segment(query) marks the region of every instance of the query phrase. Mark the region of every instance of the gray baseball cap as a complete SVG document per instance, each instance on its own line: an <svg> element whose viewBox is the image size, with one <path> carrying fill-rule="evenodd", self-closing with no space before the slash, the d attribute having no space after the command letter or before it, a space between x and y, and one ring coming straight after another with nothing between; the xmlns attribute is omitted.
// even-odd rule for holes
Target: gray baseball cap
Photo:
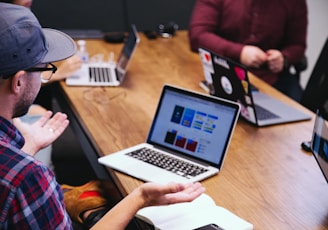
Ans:
<svg viewBox="0 0 328 230"><path fill-rule="evenodd" d="M0 3L0 76L4 76L13 74L20 70L25 70L41 63L48 63L63 60L75 54L76 50L75 42L67 35L57 30L45 28L42 28L39 22L32 12L25 7L6 3Z"/></svg>

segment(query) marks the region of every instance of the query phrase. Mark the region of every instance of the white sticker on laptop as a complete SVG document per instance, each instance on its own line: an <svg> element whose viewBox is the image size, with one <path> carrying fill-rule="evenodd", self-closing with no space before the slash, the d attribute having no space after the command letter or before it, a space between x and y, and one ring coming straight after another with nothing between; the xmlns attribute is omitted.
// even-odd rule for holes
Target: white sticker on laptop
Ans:
<svg viewBox="0 0 328 230"><path fill-rule="evenodd" d="M204 70L204 74L206 82L210 84L213 84L212 76L210 72Z"/></svg>
<svg viewBox="0 0 328 230"><path fill-rule="evenodd" d="M226 76L222 76L221 79L221 85L223 89L225 92L226 93L230 95L232 94L233 90L232 85L230 81Z"/></svg>
<svg viewBox="0 0 328 230"><path fill-rule="evenodd" d="M214 73L214 69L211 56L211 53L205 50L201 49L199 49L199 54L201 58L201 62L202 61L205 72Z"/></svg>

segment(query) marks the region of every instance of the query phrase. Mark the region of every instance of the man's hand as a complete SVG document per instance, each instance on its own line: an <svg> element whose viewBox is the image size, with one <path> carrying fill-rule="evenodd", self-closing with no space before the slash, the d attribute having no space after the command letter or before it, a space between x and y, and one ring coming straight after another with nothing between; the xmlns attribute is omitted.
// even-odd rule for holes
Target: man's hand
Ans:
<svg viewBox="0 0 328 230"><path fill-rule="evenodd" d="M140 186L139 189L145 203L144 207L149 206L162 205L166 205L184 202L188 202L192 201L203 193L205 192L205 188L200 185L202 184L198 183L180 184L173 183L166 185L161 185L153 183L146 183Z"/></svg>
<svg viewBox="0 0 328 230"><path fill-rule="evenodd" d="M13 121L14 124L19 130L22 134L25 140L25 144L22 149L25 152L33 156L41 149L46 147L55 141L64 131L67 127L69 123L68 118L67 120L67 115L59 112L52 117L52 111L48 111L42 115L41 118L32 124L25 123L18 118L14 118Z"/></svg>
<svg viewBox="0 0 328 230"><path fill-rule="evenodd" d="M267 54L267 60L268 68L274 73L279 73L283 71L284 65L284 58L281 52L278 50L271 49L266 52Z"/></svg>
<svg viewBox="0 0 328 230"><path fill-rule="evenodd" d="M185 202L191 202L205 192L205 188L199 183L181 184L176 183L172 183L167 185L163 185L154 183L144 183L127 196L117 204L102 218L91 228L94 229L103 229L109 226L116 229L125 229L130 221L140 209L149 206L162 205L166 205Z"/></svg>
<svg viewBox="0 0 328 230"><path fill-rule="evenodd" d="M241 63L247 67L255 68L259 68L262 65L267 61L267 55L264 51L257 47L255 46L247 45L242 48L240 59Z"/></svg>

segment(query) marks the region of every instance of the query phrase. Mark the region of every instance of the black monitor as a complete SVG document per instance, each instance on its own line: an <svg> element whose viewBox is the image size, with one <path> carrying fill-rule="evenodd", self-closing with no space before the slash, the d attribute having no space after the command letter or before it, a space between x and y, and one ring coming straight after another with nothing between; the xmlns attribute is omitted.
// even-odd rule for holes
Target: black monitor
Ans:
<svg viewBox="0 0 328 230"><path fill-rule="evenodd" d="M302 97L301 104L308 108L314 112L315 112L319 109L324 117L328 117L328 37L322 50L312 72Z"/></svg>

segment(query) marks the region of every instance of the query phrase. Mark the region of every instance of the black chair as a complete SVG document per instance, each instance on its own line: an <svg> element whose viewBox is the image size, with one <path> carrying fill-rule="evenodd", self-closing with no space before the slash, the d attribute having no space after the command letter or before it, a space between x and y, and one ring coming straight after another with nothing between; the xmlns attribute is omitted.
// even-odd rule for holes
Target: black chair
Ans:
<svg viewBox="0 0 328 230"><path fill-rule="evenodd" d="M294 64L288 68L284 69L284 70L280 75L277 82L273 84L273 87L277 89L281 92L298 102L300 102L303 94L303 89L300 83L300 78L301 72L307 69L307 65L308 65L306 56L303 56L303 57L298 63Z"/></svg>
<svg viewBox="0 0 328 230"><path fill-rule="evenodd" d="M299 62L294 65L293 65L295 72L296 77L297 75L298 80L300 80L300 78L301 72L306 70L308 66L308 63L307 58L305 55L300 62Z"/></svg>
<svg viewBox="0 0 328 230"><path fill-rule="evenodd" d="M315 65L308 82L304 90L303 95L300 103L315 113L318 108L324 114L328 115L328 37L325 42L324 46Z"/></svg>

